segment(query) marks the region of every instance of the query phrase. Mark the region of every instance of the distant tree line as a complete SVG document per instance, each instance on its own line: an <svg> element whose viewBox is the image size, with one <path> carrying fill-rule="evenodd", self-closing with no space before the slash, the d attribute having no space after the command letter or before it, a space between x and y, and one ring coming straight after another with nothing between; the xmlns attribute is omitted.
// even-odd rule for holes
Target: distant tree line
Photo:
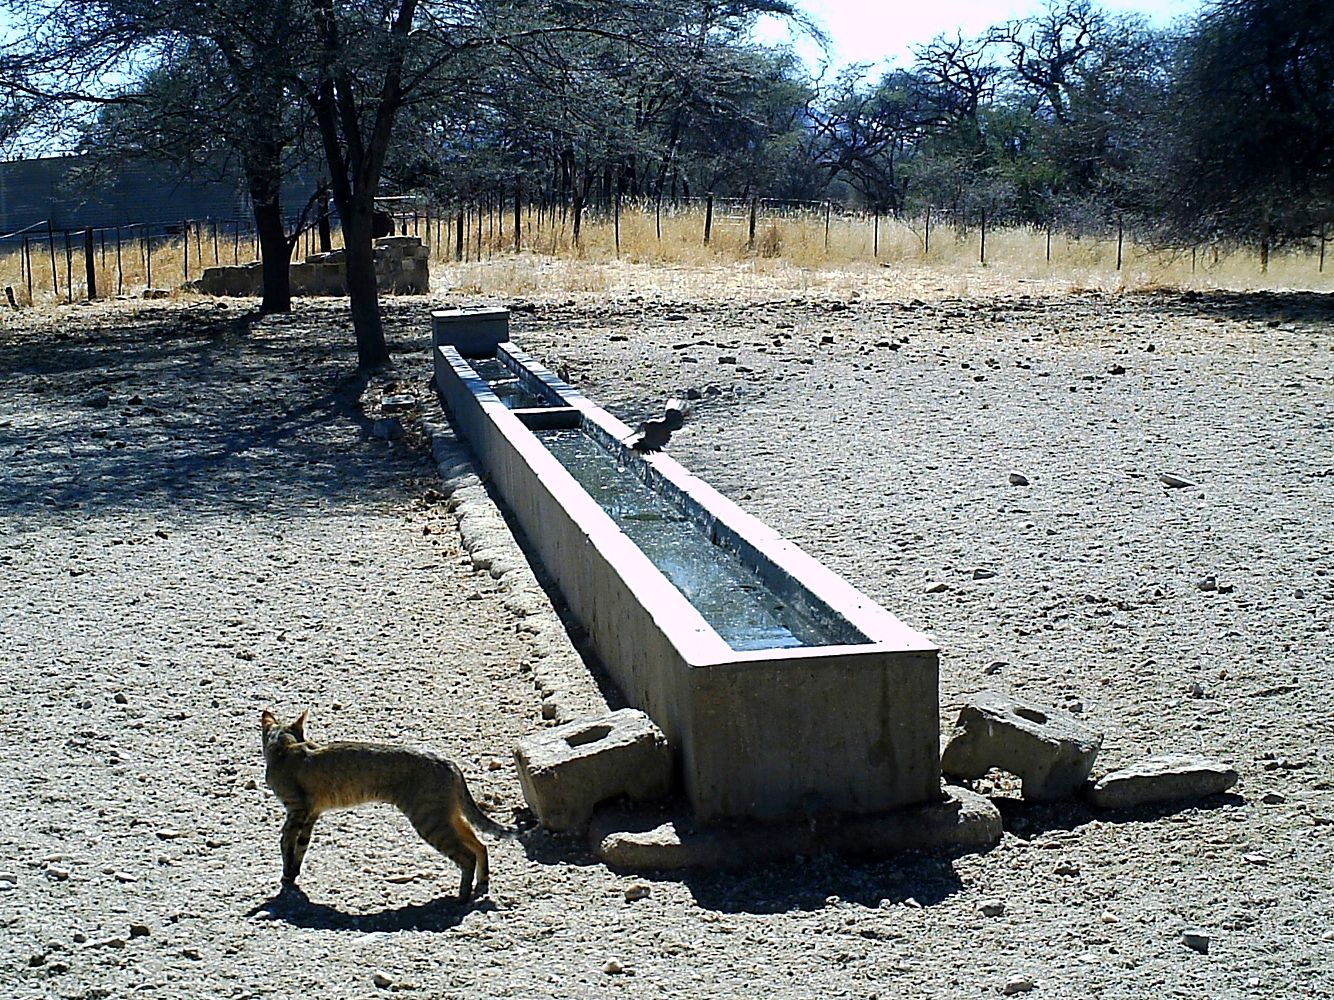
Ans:
<svg viewBox="0 0 1334 1000"><path fill-rule="evenodd" d="M979 37L943 36L919 47L907 67L856 66L817 80L788 50L757 44L752 31L760 15L784 17L820 37L787 0L215 0L0 0L15 27L0 47L0 143L74 134L85 148L170 161L185 172L204 172L229 162L246 175L266 263L264 309L289 308L284 264L298 238L285 197L305 202L311 193L284 191L296 165L312 165L325 176L345 231L349 287L362 364L386 358L374 282L371 219L375 196L390 188L450 205L498 194L567 206L574 214L627 196L662 202L701 195L832 201L889 214L939 207L958 216L1089 231L1123 224L1164 243L1228 241L1269 248L1322 235L1334 209L1334 9L1329 0L1206 0L1198 16L1163 31L1085 0L1052 0L1039 15L997 25Z"/></svg>

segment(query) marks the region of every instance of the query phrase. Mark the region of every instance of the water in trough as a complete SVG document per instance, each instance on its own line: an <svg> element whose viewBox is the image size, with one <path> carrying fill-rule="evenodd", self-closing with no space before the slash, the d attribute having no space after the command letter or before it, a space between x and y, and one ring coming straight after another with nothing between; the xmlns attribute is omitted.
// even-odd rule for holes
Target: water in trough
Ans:
<svg viewBox="0 0 1334 1000"><path fill-rule="evenodd" d="M732 648L739 651L831 644L830 631L782 600L731 552L713 543L695 522L673 504L648 488L607 450L581 430L539 430L536 435L550 451Z"/></svg>

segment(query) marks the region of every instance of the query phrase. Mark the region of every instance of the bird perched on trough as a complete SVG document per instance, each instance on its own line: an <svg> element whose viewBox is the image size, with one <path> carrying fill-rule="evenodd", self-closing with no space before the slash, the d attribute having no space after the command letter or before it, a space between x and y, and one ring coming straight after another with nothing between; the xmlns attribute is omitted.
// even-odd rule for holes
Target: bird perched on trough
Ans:
<svg viewBox="0 0 1334 1000"><path fill-rule="evenodd" d="M689 411L688 405L680 399L674 398L667 402L663 416L647 419L640 424L638 430L624 442L633 450L640 453L650 453L658 451L666 446L673 432L681 428Z"/></svg>

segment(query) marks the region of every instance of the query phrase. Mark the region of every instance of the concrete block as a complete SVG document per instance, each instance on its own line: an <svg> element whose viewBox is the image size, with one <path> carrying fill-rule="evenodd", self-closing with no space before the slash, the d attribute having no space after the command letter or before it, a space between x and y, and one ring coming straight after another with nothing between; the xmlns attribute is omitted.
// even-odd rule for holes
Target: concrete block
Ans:
<svg viewBox="0 0 1334 1000"><path fill-rule="evenodd" d="M829 852L858 857L883 857L910 850L948 848L984 851L998 843L1003 833L999 811L988 798L966 789L946 785L939 801L870 815L843 816L826 823L732 824L714 827L699 825L697 819L683 810L615 804L599 808L589 828L591 851L613 869L628 871L670 870L694 868L734 868Z"/></svg>
<svg viewBox="0 0 1334 1000"><path fill-rule="evenodd" d="M505 308L432 311L432 344L433 350L443 345L453 346L464 357L492 356L499 343L509 340L509 310Z"/></svg>
<svg viewBox="0 0 1334 1000"><path fill-rule="evenodd" d="M1155 803L1203 798L1226 791L1238 781L1238 773L1229 765L1198 756L1178 755L1160 755L1144 759L1131 766L1107 774L1086 790L1086 796L1092 804L1101 808L1120 809Z"/></svg>
<svg viewBox="0 0 1334 1000"><path fill-rule="evenodd" d="M641 801L663 797L672 790L672 755L665 736L644 713L633 709L622 709L601 717L564 724L521 740L515 750L519 776L525 798L544 827L561 833L585 829L597 804L622 795Z"/></svg>
<svg viewBox="0 0 1334 1000"><path fill-rule="evenodd" d="M955 730L940 760L944 774L969 780L984 776L993 766L1021 777L1023 798L1035 801L1052 801L1076 795L1087 778L1102 742L1102 735L1055 709L1017 699L995 691L983 691L971 697L961 711Z"/></svg>

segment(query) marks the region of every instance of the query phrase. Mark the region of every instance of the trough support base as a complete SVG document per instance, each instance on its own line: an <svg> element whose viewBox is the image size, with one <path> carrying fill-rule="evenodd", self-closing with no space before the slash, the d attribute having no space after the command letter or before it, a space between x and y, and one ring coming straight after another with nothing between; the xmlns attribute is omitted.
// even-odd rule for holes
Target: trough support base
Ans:
<svg viewBox="0 0 1334 1000"><path fill-rule="evenodd" d="M687 809L680 807L674 810L620 803L603 807L595 815L589 829L591 850L599 859L615 870L638 871L739 867L825 852L864 857L884 857L901 851L942 848L984 852L998 843L1002 835L1001 815L991 800L971 790L945 785L941 802L904 808L872 816L844 817L828 824L741 825L722 827L695 827Z"/></svg>

